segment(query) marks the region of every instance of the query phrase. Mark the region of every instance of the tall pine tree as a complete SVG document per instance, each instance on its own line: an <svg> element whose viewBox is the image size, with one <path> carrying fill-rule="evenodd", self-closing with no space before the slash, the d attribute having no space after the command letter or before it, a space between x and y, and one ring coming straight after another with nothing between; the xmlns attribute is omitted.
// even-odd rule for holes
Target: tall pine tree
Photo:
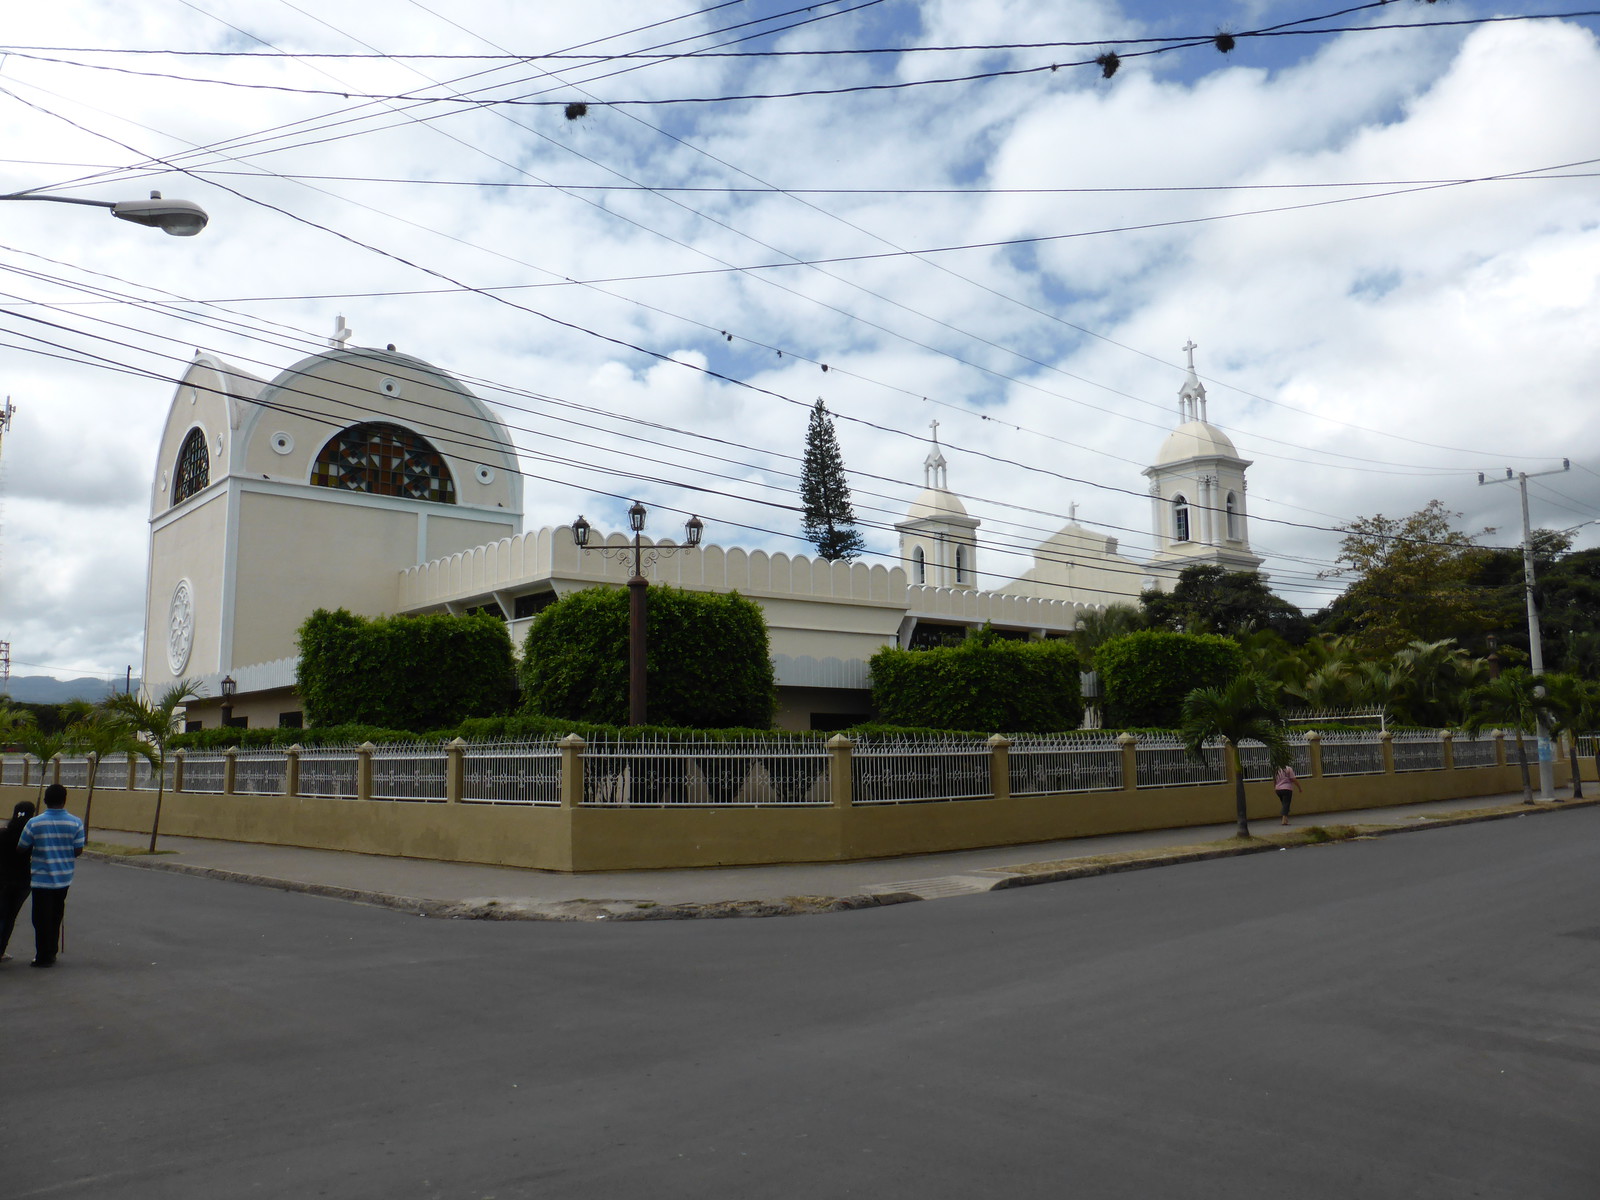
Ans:
<svg viewBox="0 0 1600 1200"><path fill-rule="evenodd" d="M850 493L832 419L822 399L818 398L810 416L800 484L800 496L803 508L803 532L822 558L829 560L849 560L860 554L864 547L863 535L855 528Z"/></svg>

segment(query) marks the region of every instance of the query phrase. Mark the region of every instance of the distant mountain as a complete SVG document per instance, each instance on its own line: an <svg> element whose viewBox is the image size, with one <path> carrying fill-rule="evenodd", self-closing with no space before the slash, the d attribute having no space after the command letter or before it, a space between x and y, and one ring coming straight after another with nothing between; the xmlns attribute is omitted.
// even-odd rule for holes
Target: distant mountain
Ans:
<svg viewBox="0 0 1600 1200"><path fill-rule="evenodd" d="M3 690L14 701L25 703L59 703L77 699L96 702L106 697L114 688L105 680L91 677L63 680L48 676L23 676L13 675ZM141 681L135 677L132 686L137 694ZM125 681L118 680L115 691L122 691Z"/></svg>

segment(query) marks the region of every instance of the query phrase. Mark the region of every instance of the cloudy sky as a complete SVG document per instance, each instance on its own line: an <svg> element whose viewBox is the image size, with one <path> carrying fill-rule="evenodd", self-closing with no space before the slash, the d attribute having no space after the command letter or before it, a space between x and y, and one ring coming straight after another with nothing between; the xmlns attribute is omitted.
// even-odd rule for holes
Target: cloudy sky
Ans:
<svg viewBox="0 0 1600 1200"><path fill-rule="evenodd" d="M0 451L0 628L18 674L117 676L140 658L149 486L173 379L200 348L267 378L323 344L341 314L362 346L393 344L455 373L501 409L525 452L527 525L617 521L629 495L660 507L661 533L696 511L715 542L800 551L794 477L810 404L821 395L834 413L871 554L893 554L893 524L920 486L928 422L938 419L952 486L983 522L980 568L996 583L1029 565L1016 555L1077 513L1140 558L1152 549L1143 468L1175 423L1185 341L1194 339L1212 415L1249 459L1253 542L1280 592L1312 610L1329 601L1338 525L1377 512L1400 516L1439 498L1497 545L1519 537L1515 488L1477 486L1478 471L1572 469L1532 484L1533 523L1561 529L1600 515L1600 340L1595 323L1600 251L1600 52L1593 19L1485 20L1581 6L1403 1L1347 7L1294 0L1179 5L1103 0L845 0L806 6L761 0L689 6L614 0L572 5L403 0L381 7L355 0L152 0L136 6L83 0L9 13L0 63L1 187L115 201L157 190L202 203L213 222L200 237L178 240L63 204L7 203L0 241L0 370L17 415Z"/></svg>

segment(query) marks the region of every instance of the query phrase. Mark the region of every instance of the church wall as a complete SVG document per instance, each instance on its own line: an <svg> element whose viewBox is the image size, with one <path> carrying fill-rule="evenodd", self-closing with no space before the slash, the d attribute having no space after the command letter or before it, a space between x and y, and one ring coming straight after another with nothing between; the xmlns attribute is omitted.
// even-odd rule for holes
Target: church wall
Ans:
<svg viewBox="0 0 1600 1200"><path fill-rule="evenodd" d="M147 589L146 637L142 677L148 690L157 695L178 678L214 673L221 657L223 580L225 576L224 547L226 540L227 492L219 486L188 501L182 519L159 525L152 533L150 571ZM188 661L176 676L170 669L168 657L169 616L175 588L182 579L189 580L193 601L193 637Z"/></svg>
<svg viewBox="0 0 1600 1200"><path fill-rule="evenodd" d="M418 517L414 509L403 511L347 501L333 493L297 497L245 492L241 497L238 537L233 647L228 667L277 659L295 654L297 626L317 607L345 607L358 614L372 616L393 613L397 607L396 572L416 560Z"/></svg>
<svg viewBox="0 0 1600 1200"><path fill-rule="evenodd" d="M481 518L475 519L445 514L452 512L449 507L435 505L427 511L424 558L430 560L482 548L484 552L477 557L486 561L496 560L500 553L499 540L515 533L515 526L510 520L498 521L486 514Z"/></svg>

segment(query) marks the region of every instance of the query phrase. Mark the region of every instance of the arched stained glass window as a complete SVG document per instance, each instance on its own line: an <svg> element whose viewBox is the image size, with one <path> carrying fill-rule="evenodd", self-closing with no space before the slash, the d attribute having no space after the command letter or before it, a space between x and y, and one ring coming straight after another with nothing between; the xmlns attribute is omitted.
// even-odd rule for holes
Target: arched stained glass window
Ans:
<svg viewBox="0 0 1600 1200"><path fill-rule="evenodd" d="M172 496L172 504L177 504L209 485L209 455L204 432L198 428L190 430L180 449L175 469Z"/></svg>
<svg viewBox="0 0 1600 1200"><path fill-rule="evenodd" d="M1239 523L1238 503L1235 493L1229 492L1226 498L1226 518L1227 536L1229 540L1238 540L1240 536Z"/></svg>
<svg viewBox="0 0 1600 1200"><path fill-rule="evenodd" d="M921 546L913 548L913 560L915 583L922 584L926 583L926 568L925 555Z"/></svg>
<svg viewBox="0 0 1600 1200"><path fill-rule="evenodd" d="M443 456L421 435L391 424L375 422L353 425L333 437L317 455L310 482L318 486L441 503L456 503L453 480Z"/></svg>
<svg viewBox="0 0 1600 1200"><path fill-rule="evenodd" d="M1190 516L1188 503L1184 495L1180 494L1173 497L1175 540L1179 542L1185 542L1190 540Z"/></svg>

